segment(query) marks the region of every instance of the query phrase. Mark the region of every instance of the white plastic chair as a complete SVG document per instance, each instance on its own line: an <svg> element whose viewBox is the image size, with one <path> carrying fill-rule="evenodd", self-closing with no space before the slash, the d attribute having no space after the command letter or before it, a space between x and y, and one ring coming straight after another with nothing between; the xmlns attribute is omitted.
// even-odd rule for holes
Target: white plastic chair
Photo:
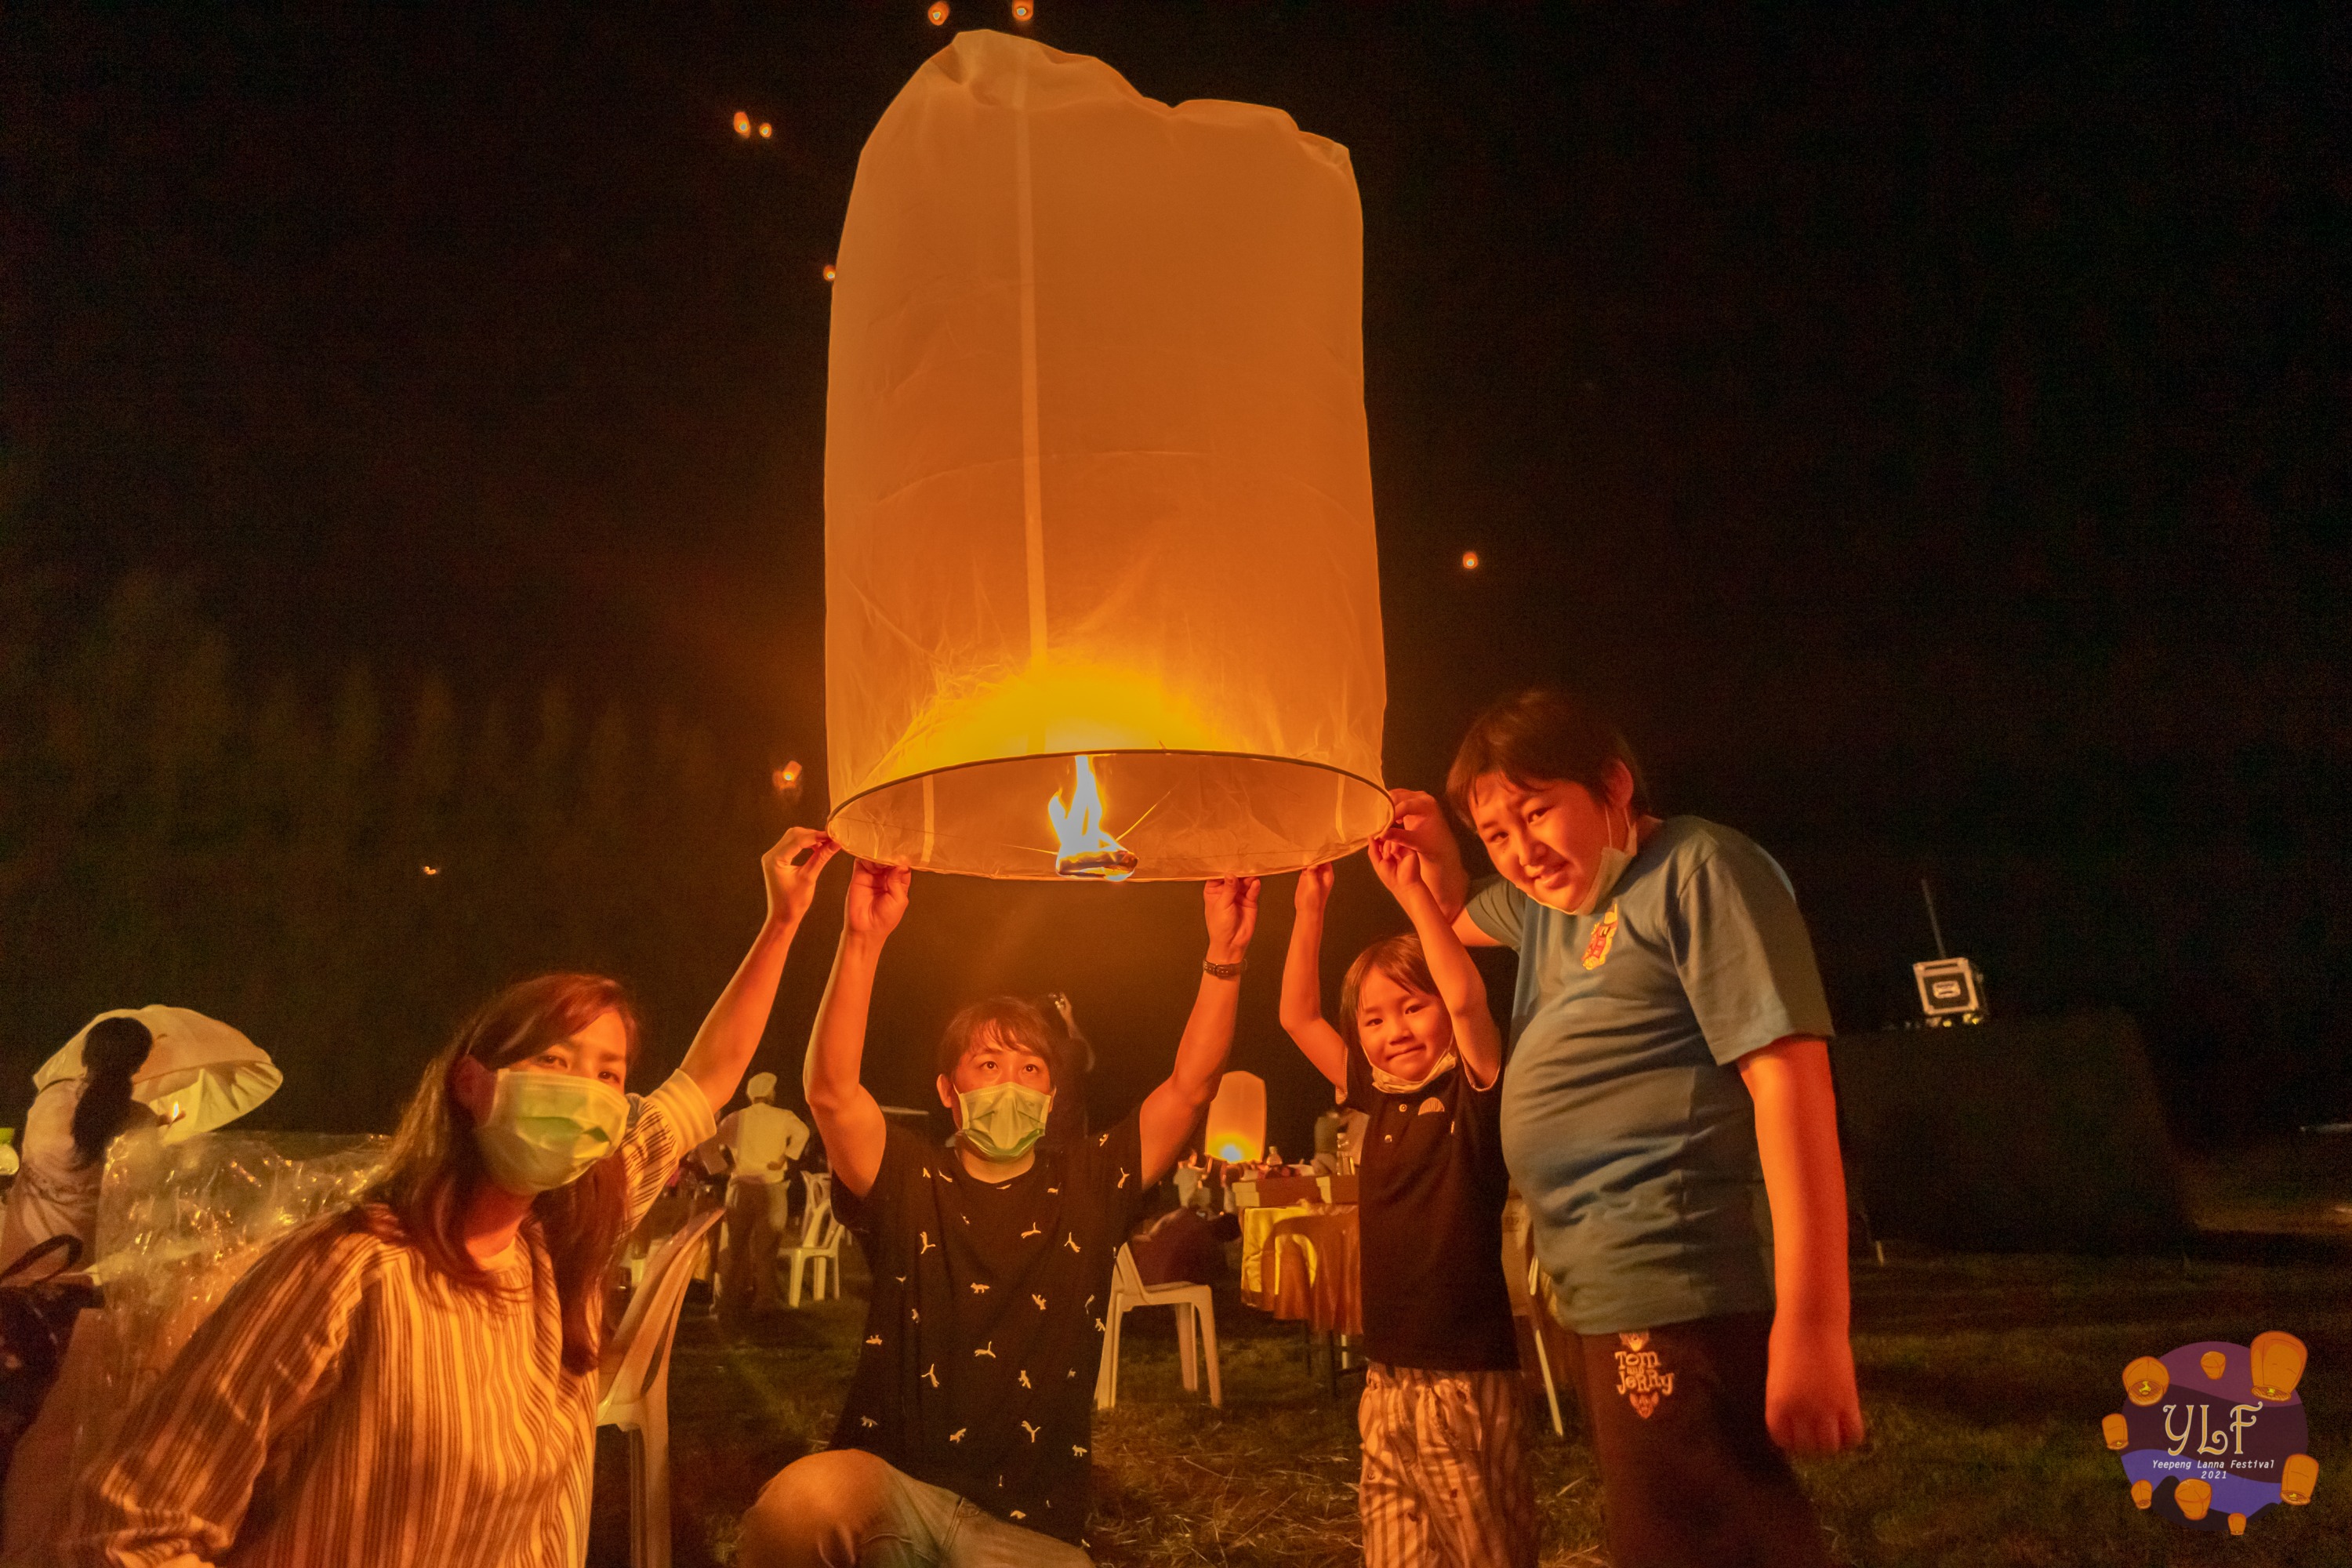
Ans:
<svg viewBox="0 0 2352 1568"><path fill-rule="evenodd" d="M1196 1317L1206 1360L1209 1401L1213 1407L1222 1408L1221 1380L1212 1290L1207 1285L1180 1284L1149 1287L1142 1281L1129 1248L1122 1243L1117 1254L1110 1300L1105 1314L1106 1331L1097 1388L1097 1408L1107 1410L1115 1406L1122 1316L1135 1308L1168 1306L1175 1311L1183 1385L1187 1391L1198 1391L1199 1376L1194 1339Z"/></svg>
<svg viewBox="0 0 2352 1568"><path fill-rule="evenodd" d="M1530 1310L1529 1327L1556 1435L1565 1437L1565 1427L1555 1378L1547 1349L1544 1319L1550 1314L1549 1280L1539 1259L1530 1256L1528 1284Z"/></svg>
<svg viewBox="0 0 2352 1568"><path fill-rule="evenodd" d="M614 1425L630 1435L631 1562L634 1568L668 1568L670 1558L670 1503L667 1414L667 1380L675 1327L707 1233L719 1221L720 1211L713 1209L693 1217L655 1252L613 1338L603 1350L597 1425Z"/></svg>
<svg viewBox="0 0 2352 1568"><path fill-rule="evenodd" d="M788 1307L796 1309L801 1303L804 1268L808 1271L812 1302L824 1300L828 1280L834 1299L841 1296L839 1254L844 1227L831 1211L829 1175L811 1173L804 1178L808 1184L808 1205L803 1219L799 1242L780 1249L778 1267L785 1275Z"/></svg>

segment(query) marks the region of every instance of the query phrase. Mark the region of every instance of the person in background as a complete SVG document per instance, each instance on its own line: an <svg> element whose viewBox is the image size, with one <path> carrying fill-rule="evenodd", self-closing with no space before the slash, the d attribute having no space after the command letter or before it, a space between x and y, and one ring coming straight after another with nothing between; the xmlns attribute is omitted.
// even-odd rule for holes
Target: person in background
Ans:
<svg viewBox="0 0 2352 1568"><path fill-rule="evenodd" d="M722 1260L719 1310L722 1321L732 1322L742 1314L748 1296L753 1310L763 1310L775 1306L775 1262L780 1238L787 1233L793 1163L809 1142L809 1128L795 1113L773 1104L776 1075L765 1071L752 1076L747 1085L748 1104L719 1121L716 1141L730 1175L727 1198L727 1243Z"/></svg>
<svg viewBox="0 0 2352 1568"><path fill-rule="evenodd" d="M891 1568L1081 1568L1089 1501L1092 1402L1116 1253L1209 1104L1232 1045L1241 971L1255 921L1255 879L1216 879L1203 888L1209 952L1170 1076L1119 1122L1076 1143L1041 1142L1054 1109L1063 1038L1034 1003L1010 996L972 1004L950 1021L938 1055L937 1090L958 1129L947 1148L886 1117L860 1079L876 965L908 902L908 869L859 862L853 879L839 949L810 1040L805 1097L833 1159L835 1210L865 1251L873 1284L863 1348L830 1450L798 1459L772 1479L742 1521L736 1561L743 1568L890 1563Z"/></svg>
<svg viewBox="0 0 2352 1568"><path fill-rule="evenodd" d="M93 1022L83 1037L81 1076L55 1082L40 1091L28 1112L18 1173L7 1197L5 1222L0 1222L0 1269L53 1235L77 1237L86 1258L92 1245L106 1152L112 1141L124 1131L154 1124L154 1115L132 1098L132 1080L154 1046L151 1030L136 1017L112 1016Z"/></svg>
<svg viewBox="0 0 2352 1568"><path fill-rule="evenodd" d="M1328 863L1300 872L1279 1017L1296 1045L1370 1121L1358 1171L1363 1325L1369 1365L1359 1416L1362 1452L1360 1500L1366 1568L1532 1568L1538 1552L1536 1518L1510 1299L1501 1263L1501 1215L1508 1187L1498 1131L1503 1048L1478 971L1419 875L1419 861L1409 847L1377 839L1369 848L1375 868L1416 929L1370 945L1353 961L1342 983L1339 1028L1322 1016L1318 955L1333 873Z"/></svg>
<svg viewBox="0 0 2352 1568"><path fill-rule="evenodd" d="M262 1256L131 1411L116 1441L77 1481L64 1536L32 1560L72 1566L203 1563L246 1568L364 1564L371 1568L575 1568L584 1559L603 1302L616 1247L731 1096L764 1030L787 950L834 845L818 833L794 828L764 858L768 918L674 1074L639 1102L622 1092L639 1045L635 1018L618 983L596 975L550 974L508 987L478 1011L431 1065L404 1115L383 1173L361 1205L299 1229Z"/></svg>
<svg viewBox="0 0 2352 1568"><path fill-rule="evenodd" d="M1622 735L1586 702L1565 692L1530 689L1499 702L1474 720L1448 773L1447 801L1484 842L1500 875L1473 892L1436 801L1400 790L1392 837L1416 851L1420 875L1465 944L1513 946L1520 955L1501 1128L1509 1171L1532 1212L1538 1253L1556 1289L1560 1320L1580 1338L1581 1375L1605 1491L1612 1558L1621 1566L1826 1563L1813 1513L1780 1450L1828 1452L1859 1443L1864 1428L1848 1334L1845 1202L1826 1042L1832 1027L1807 931L1781 868L1748 838L1696 816L1655 816Z"/></svg>

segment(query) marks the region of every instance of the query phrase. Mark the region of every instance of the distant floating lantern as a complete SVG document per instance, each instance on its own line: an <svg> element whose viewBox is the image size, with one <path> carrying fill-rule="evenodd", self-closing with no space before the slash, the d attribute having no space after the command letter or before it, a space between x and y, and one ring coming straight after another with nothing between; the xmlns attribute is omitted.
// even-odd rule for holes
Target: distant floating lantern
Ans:
<svg viewBox="0 0 2352 1568"><path fill-rule="evenodd" d="M835 280L836 275L836 268L834 263L828 262L822 267L822 275L824 279L829 282Z"/></svg>
<svg viewBox="0 0 2352 1568"><path fill-rule="evenodd" d="M2251 1382L2254 1394L2266 1402L2282 1402L2292 1396L2305 1366L2308 1353L2303 1342L2292 1334L2272 1330L2257 1335L2250 1344Z"/></svg>
<svg viewBox="0 0 2352 1568"><path fill-rule="evenodd" d="M802 765L796 760L788 762L782 766L772 771L771 780L772 788L778 795L797 795L800 789L803 773Z"/></svg>
<svg viewBox="0 0 2352 1568"><path fill-rule="evenodd" d="M2111 1413L2103 1418L2102 1425L2103 1436L2106 1446L2112 1450L2122 1451L2128 1446L2128 1429L2126 1418L2120 1413Z"/></svg>
<svg viewBox="0 0 2352 1568"><path fill-rule="evenodd" d="M739 110L733 116L733 127L739 137L747 138L752 134L752 123L747 112Z"/></svg>
<svg viewBox="0 0 2352 1568"><path fill-rule="evenodd" d="M1265 1091L1263 1079L1245 1071L1226 1071L1207 1112L1203 1146L1208 1156L1231 1163L1248 1163L1263 1158L1265 1149Z"/></svg>
<svg viewBox="0 0 2352 1568"><path fill-rule="evenodd" d="M1033 19L1035 8L1030 0L1013 0L1011 9L1012 16L1016 22L1025 24Z"/></svg>
<svg viewBox="0 0 2352 1568"><path fill-rule="evenodd" d="M1480 564L1480 555L1475 550L1465 552L1460 558L1462 568L1465 571L1476 571Z"/></svg>
<svg viewBox="0 0 2352 1568"><path fill-rule="evenodd" d="M2306 1454L2296 1454L2286 1458L2281 1468L2281 1497L2288 1504L2301 1506L2308 1504L2315 1493L2318 1469L2317 1460Z"/></svg>
<svg viewBox="0 0 2352 1568"><path fill-rule="evenodd" d="M944 0L935 0L928 8L927 16L929 21L934 26L942 25L947 21L950 9Z"/></svg>
<svg viewBox="0 0 2352 1568"><path fill-rule="evenodd" d="M436 877L440 874L441 868L436 865L425 864L419 867L423 876L429 878Z"/></svg>
<svg viewBox="0 0 2352 1568"><path fill-rule="evenodd" d="M2123 1384L2128 1398L2135 1404L2144 1406L2153 1405L2169 1386L2169 1374L2161 1362L2153 1357L2142 1356L2133 1360L2124 1370Z"/></svg>
<svg viewBox="0 0 2352 1568"><path fill-rule="evenodd" d="M773 128L772 122L761 121L757 127L759 138L764 139L772 139Z"/></svg>
<svg viewBox="0 0 2352 1568"><path fill-rule="evenodd" d="M1097 827L1131 857L1135 881L1295 870L1351 851L1388 825L1391 805L1380 782L1384 673L1361 377L1360 212L1346 152L1270 109L1218 101L1170 107L1144 99L1105 64L993 31L970 30L925 65L892 103L863 152L843 234L833 304L826 453L827 698L831 834L861 858L1003 879L1085 875L1050 828L1047 802L1066 800L1081 757L1097 789Z"/></svg>

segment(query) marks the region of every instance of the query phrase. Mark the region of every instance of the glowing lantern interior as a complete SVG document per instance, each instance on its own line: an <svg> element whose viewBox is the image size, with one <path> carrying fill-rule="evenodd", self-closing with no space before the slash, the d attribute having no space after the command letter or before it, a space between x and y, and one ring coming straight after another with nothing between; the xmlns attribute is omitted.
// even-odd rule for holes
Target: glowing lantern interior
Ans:
<svg viewBox="0 0 2352 1568"><path fill-rule="evenodd" d="M1225 1072L1207 1114L1203 1148L1208 1156L1233 1163L1253 1163L1264 1157L1266 1114L1265 1084L1260 1077L1245 1071Z"/></svg>
<svg viewBox="0 0 2352 1568"><path fill-rule="evenodd" d="M1103 63L990 31L967 31L924 66L886 112L862 155L840 247L833 302L826 463L828 768L835 837L861 857L994 877L1181 879L1295 868L1346 854L1387 825L1380 752L1385 693L1360 359L1360 216L1346 151L1261 106L1147 100ZM1129 858L1107 864L1070 848L1045 804L1075 812L1080 785L1093 792L1093 828Z"/></svg>

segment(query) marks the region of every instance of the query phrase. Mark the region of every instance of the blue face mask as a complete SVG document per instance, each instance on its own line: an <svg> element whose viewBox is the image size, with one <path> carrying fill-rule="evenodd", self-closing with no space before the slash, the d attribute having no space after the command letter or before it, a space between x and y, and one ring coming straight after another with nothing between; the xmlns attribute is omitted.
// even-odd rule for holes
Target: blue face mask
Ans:
<svg viewBox="0 0 2352 1568"><path fill-rule="evenodd" d="M958 1137L977 1154L990 1162L1012 1162L1030 1151L1044 1135L1053 1096L1025 1085L1004 1081L958 1093L961 1120Z"/></svg>

